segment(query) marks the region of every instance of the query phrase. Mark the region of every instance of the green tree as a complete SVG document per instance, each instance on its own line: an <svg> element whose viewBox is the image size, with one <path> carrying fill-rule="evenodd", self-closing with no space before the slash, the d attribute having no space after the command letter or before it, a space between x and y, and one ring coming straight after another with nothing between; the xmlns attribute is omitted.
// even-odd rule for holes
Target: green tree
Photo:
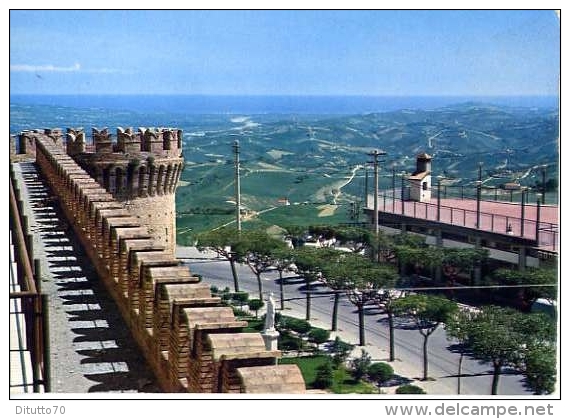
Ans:
<svg viewBox="0 0 570 419"><path fill-rule="evenodd" d="M396 394L426 394L425 390L422 389L422 388L415 385L409 384L404 384L406 385L399 386L396 390Z"/></svg>
<svg viewBox="0 0 570 419"><path fill-rule="evenodd" d="M344 227L339 229L338 230L336 236L341 245L350 249L354 253L360 253L364 252L370 248L373 238L373 234L369 229L354 227Z"/></svg>
<svg viewBox="0 0 570 419"><path fill-rule="evenodd" d="M493 365L493 377L490 394L497 395L499 380L503 368L508 365L515 366L524 365L526 353L546 342L551 343L555 341L555 325L545 314L525 314L512 309L493 306L485 306L479 313L472 318L469 330L470 347L474 356Z"/></svg>
<svg viewBox="0 0 570 419"><path fill-rule="evenodd" d="M356 381L360 380L367 374L369 366L371 365L371 356L363 348L361 351L361 356L353 359L350 363L350 370L353 377Z"/></svg>
<svg viewBox="0 0 570 419"><path fill-rule="evenodd" d="M348 299L357 308L359 323L359 342L360 346L365 346L365 324L364 307L367 305L376 301L378 294L381 289L392 288L398 278L396 271L393 266L373 262L366 258L356 254L346 254L340 261L337 275L345 278L345 288Z"/></svg>
<svg viewBox="0 0 570 419"><path fill-rule="evenodd" d="M313 387L319 389L325 389L331 387L333 383L333 370L331 364L331 362L327 360L324 364L320 365L316 370L316 375L315 379L313 383Z"/></svg>
<svg viewBox="0 0 570 419"><path fill-rule="evenodd" d="M475 313L468 309L460 309L447 320L445 327L448 339L452 339L458 342L460 352L460 356L458 364L457 385L457 394L461 394L462 365L466 349L467 349L470 343L470 329L473 317Z"/></svg>
<svg viewBox="0 0 570 419"><path fill-rule="evenodd" d="M235 254L235 249L240 240L240 235L237 230L230 228L221 228L219 229L197 234L197 247L199 251L209 250L213 250L223 257L229 262L234 283L234 291L239 293L239 285L238 276L235 263L239 261L239 255Z"/></svg>
<svg viewBox="0 0 570 419"><path fill-rule="evenodd" d="M510 285L524 285L522 296L523 300L523 308L530 308L535 301L539 298L544 298L551 302L557 300L558 289L557 285L558 281L558 273L556 268L549 267L545 268L528 268L522 271L509 269L498 269L493 272L493 277L496 281Z"/></svg>
<svg viewBox="0 0 570 419"><path fill-rule="evenodd" d="M428 340L431 334L438 328L440 324L445 323L457 310L457 305L453 302L443 297L419 294L409 295L394 302L394 306L396 313L401 316L407 316L413 319L424 339L423 346L423 380L428 380Z"/></svg>
<svg viewBox="0 0 570 419"><path fill-rule="evenodd" d="M541 343L530 346L526 353L524 363L524 375L527 383L533 390L535 395L551 394L555 389L556 380L557 374L556 349L555 345L548 343Z"/></svg>
<svg viewBox="0 0 570 419"><path fill-rule="evenodd" d="M288 271L294 260L293 250L288 248L278 248L272 250L271 255L274 262L274 266L276 267L279 274L280 301L281 310L285 310L284 285L284 279L283 275L284 271Z"/></svg>
<svg viewBox="0 0 570 419"><path fill-rule="evenodd" d="M295 225L290 225L285 227L285 229L287 232L287 238L290 239L292 244L295 249L302 246L304 243L304 237L307 231L306 227Z"/></svg>
<svg viewBox="0 0 570 419"><path fill-rule="evenodd" d="M252 272L256 277L258 285L259 299L263 300L263 292L261 274L273 266L274 260L273 254L277 250L286 248L285 243L281 240L270 236L266 231L260 230L242 231L239 242L235 245L235 252L239 261L246 263Z"/></svg>
<svg viewBox="0 0 570 419"><path fill-rule="evenodd" d="M337 368L346 361L348 357L354 346L353 345L343 341L337 336L336 336L331 346L331 351L333 355L333 363L335 366Z"/></svg>
<svg viewBox="0 0 570 419"><path fill-rule="evenodd" d="M347 257L345 253L337 252L333 254L331 250L327 261L322 266L323 281L329 288L333 290L333 305L331 325L331 330L336 332L338 323L338 310L341 293L347 289L347 284L351 279L351 272L347 272L345 268L344 262Z"/></svg>
<svg viewBox="0 0 570 419"><path fill-rule="evenodd" d="M338 251L328 248L301 247L294 250L293 255L293 259L298 271L305 280L306 308L306 320L310 320L311 310L311 283L315 281L321 280L323 276L322 272L325 267Z"/></svg>
<svg viewBox="0 0 570 419"><path fill-rule="evenodd" d="M477 248L444 248L442 247L437 249L442 253L441 260L441 265L443 269L443 273L448 277L450 286L452 287L456 286L457 277L461 271L470 273L488 257L489 250ZM453 290L449 290L450 297L453 297Z"/></svg>
<svg viewBox="0 0 570 419"><path fill-rule="evenodd" d="M392 379L394 375L394 371L391 365L381 362L376 363L372 363L368 368L368 375L370 379L378 383L379 386L381 387L387 382Z"/></svg>
<svg viewBox="0 0 570 419"><path fill-rule="evenodd" d="M258 317L258 311L264 306L264 302L260 299L251 299L250 301L249 299L248 305L249 309L255 311L255 316L257 320Z"/></svg>
<svg viewBox="0 0 570 419"><path fill-rule="evenodd" d="M246 292L239 291L241 292L236 292L231 295L231 298L234 303L238 304L241 308L248 302L249 298L249 294Z"/></svg>
<svg viewBox="0 0 570 419"><path fill-rule="evenodd" d="M389 332L389 360L394 362L395 358L395 339L394 335L395 327L394 323L395 311L394 302L399 298L403 296L401 292L396 290L390 289L380 289L376 295L376 303L380 308L384 310L388 318Z"/></svg>
<svg viewBox="0 0 570 419"><path fill-rule="evenodd" d="M422 268L430 268L432 269L441 266L443 257L441 250L439 248L431 246L415 247L415 245L403 244L399 244L395 246L394 251L399 262L403 273L408 269L404 268L411 265L416 273L419 273Z"/></svg>
<svg viewBox="0 0 570 419"><path fill-rule="evenodd" d="M327 330L320 328L313 328L308 332L308 337L309 341L317 345L323 344L324 343L328 341L330 337L330 332Z"/></svg>

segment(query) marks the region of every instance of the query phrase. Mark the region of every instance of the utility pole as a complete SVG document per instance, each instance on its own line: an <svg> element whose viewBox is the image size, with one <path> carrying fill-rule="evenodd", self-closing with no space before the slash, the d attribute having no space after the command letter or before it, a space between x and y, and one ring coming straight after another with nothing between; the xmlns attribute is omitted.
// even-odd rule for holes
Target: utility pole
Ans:
<svg viewBox="0 0 570 419"><path fill-rule="evenodd" d="M373 215L374 231L377 236L379 232L378 207L378 165L379 161L378 160L379 156L383 156L387 154L383 151L375 150L367 155L374 157L373 165L374 163L374 213Z"/></svg>
<svg viewBox="0 0 570 419"><path fill-rule="evenodd" d="M368 164L365 164L365 175L364 194L364 199L365 207L368 208Z"/></svg>
<svg viewBox="0 0 570 419"><path fill-rule="evenodd" d="M541 195L543 205L545 204L546 190L546 170L547 166L545 165L544 165L541 167L542 171L542 197Z"/></svg>
<svg viewBox="0 0 570 419"><path fill-rule="evenodd" d="M392 163L392 214L397 211L396 210L396 162Z"/></svg>
<svg viewBox="0 0 570 419"><path fill-rule="evenodd" d="M241 199L240 184L239 161L239 141L235 140L233 147L234 152L235 156L235 189L236 211L236 223L238 232L241 231Z"/></svg>

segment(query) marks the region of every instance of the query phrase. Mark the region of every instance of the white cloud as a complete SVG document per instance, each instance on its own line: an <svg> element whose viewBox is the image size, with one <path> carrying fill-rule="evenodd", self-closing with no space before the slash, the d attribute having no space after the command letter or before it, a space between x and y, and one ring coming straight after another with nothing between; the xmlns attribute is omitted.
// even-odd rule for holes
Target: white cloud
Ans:
<svg viewBox="0 0 570 419"><path fill-rule="evenodd" d="M88 69L82 68L79 63L75 63L73 66L65 67L59 66L55 66L51 64L47 65L41 65L19 64L10 65L10 71L17 72L32 72L36 73L47 72L76 72L100 74L133 74L131 72L120 69L102 67L104 68L96 68Z"/></svg>
<svg viewBox="0 0 570 419"><path fill-rule="evenodd" d="M68 67L63 67L51 65L38 65L18 64L10 66L10 71L21 72L76 72L81 70L81 65L78 63L76 63L72 66Z"/></svg>

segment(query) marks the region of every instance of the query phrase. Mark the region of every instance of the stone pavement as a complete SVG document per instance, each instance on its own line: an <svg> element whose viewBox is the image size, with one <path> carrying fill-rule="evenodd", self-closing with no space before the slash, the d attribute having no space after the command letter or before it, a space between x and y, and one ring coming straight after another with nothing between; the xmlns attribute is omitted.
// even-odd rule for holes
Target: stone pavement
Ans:
<svg viewBox="0 0 570 419"><path fill-rule="evenodd" d="M52 392L69 393L108 392L159 392L153 376L122 318L114 302L100 283L80 245L76 242L55 202L50 199L49 191L33 163L19 163L14 166L18 186L24 203L24 213L28 216L30 232L34 235L33 245L34 255L41 262L42 292L49 295L51 368L52 378Z"/></svg>

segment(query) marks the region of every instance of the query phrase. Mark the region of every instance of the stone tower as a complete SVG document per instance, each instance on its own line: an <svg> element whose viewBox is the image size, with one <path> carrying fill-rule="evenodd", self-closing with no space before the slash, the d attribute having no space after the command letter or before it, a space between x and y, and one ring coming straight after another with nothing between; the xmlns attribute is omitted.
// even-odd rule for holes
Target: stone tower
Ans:
<svg viewBox="0 0 570 419"><path fill-rule="evenodd" d="M183 168L184 161L182 155L182 130L168 128L139 128L136 132L131 128L124 129L119 127L116 132L116 141L113 141L112 136L107 129L92 128L92 144L88 144L82 128L68 129L66 135L67 153L103 187L107 190L147 227L154 238L174 254L176 245L176 229L175 190Z"/></svg>

